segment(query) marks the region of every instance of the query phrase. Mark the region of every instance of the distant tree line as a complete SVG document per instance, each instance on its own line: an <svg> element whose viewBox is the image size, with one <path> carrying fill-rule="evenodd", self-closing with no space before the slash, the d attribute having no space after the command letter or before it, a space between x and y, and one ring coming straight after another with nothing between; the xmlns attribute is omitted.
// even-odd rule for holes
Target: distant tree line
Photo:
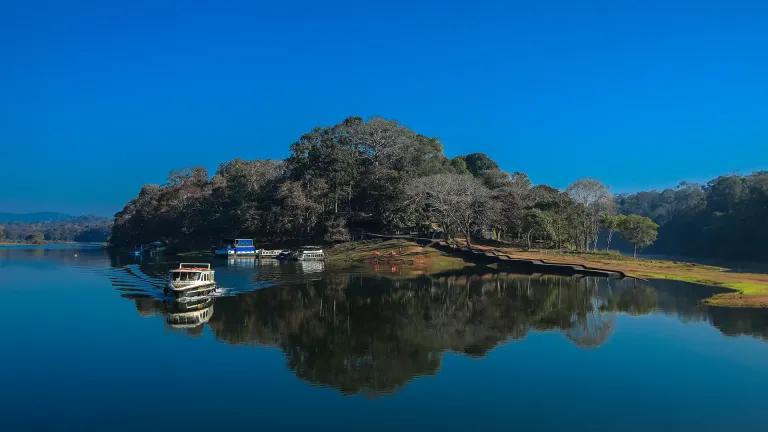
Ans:
<svg viewBox="0 0 768 432"><path fill-rule="evenodd" d="M367 120L351 117L336 125L314 129L300 137L291 147L291 154L285 161L236 159L222 164L212 176L201 167L173 171L164 185L146 185L115 217L111 240L113 245L130 247L155 240L162 240L179 249L212 244L223 238L250 237L266 241L346 241L363 232L386 233L407 233L438 238L487 239L513 242L528 248L539 247L585 250L597 249L605 217L615 213L616 205L606 186L593 179L578 180L564 192L545 185L533 185L524 173L505 173L485 154L475 153L451 159L445 156L439 140L419 134L394 121L378 118ZM620 223L615 229L642 248L651 242L656 232L630 235L626 225Z"/></svg>
<svg viewBox="0 0 768 432"><path fill-rule="evenodd" d="M82 216L70 218L65 220L45 221L31 223L19 222L10 222L0 225L0 241L13 242L43 243L49 241L53 242L62 241L91 242L106 242L110 236L113 222L108 218L93 216Z"/></svg>
<svg viewBox="0 0 768 432"><path fill-rule="evenodd" d="M659 225L658 241L646 251L650 253L690 256L759 260L768 259L768 231L765 226L768 221L768 172L763 171L747 175L731 175L718 177L705 184L682 183L676 188L659 191L650 191L618 196L616 200L620 212L626 214L639 214L650 218Z"/></svg>

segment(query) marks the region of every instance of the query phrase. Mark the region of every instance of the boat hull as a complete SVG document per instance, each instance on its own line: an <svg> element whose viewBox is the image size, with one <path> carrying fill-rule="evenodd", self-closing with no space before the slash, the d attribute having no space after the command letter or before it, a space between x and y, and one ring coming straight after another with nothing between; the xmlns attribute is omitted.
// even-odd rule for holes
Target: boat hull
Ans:
<svg viewBox="0 0 768 432"><path fill-rule="evenodd" d="M221 248L213 250L216 256L226 256L230 257L237 256L255 256L259 254L256 249L252 247L237 247L235 248Z"/></svg>
<svg viewBox="0 0 768 432"><path fill-rule="evenodd" d="M215 282L204 282L192 284L187 284L181 285L170 282L166 286L164 290L166 295L172 296L177 298L186 297L204 296L212 294L216 288Z"/></svg>

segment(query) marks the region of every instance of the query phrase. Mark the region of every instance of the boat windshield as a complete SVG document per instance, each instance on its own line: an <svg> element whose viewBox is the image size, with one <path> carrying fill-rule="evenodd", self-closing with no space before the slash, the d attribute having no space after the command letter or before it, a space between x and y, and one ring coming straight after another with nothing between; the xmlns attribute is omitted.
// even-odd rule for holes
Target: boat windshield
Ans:
<svg viewBox="0 0 768 432"><path fill-rule="evenodd" d="M172 280L175 281L180 282L195 281L199 280L200 273L196 272L172 272Z"/></svg>

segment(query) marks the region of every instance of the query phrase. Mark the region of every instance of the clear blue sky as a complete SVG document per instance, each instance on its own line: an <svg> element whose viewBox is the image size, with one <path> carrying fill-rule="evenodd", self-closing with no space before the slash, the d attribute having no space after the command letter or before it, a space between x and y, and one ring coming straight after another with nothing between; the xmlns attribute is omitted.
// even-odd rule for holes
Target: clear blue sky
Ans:
<svg viewBox="0 0 768 432"><path fill-rule="evenodd" d="M768 1L586 1L412 2L223 2L41 2L0 0L0 211L54 210L75 213L113 214L146 183L162 182L170 169L204 164L212 172L220 162L233 158L283 158L291 142L313 126L333 124L350 115L393 117L423 134L440 137L449 156L476 151L487 152L507 170L527 172L535 182L562 187L583 176L600 178L618 192L673 185L682 180L702 181L720 174L768 169Z"/></svg>

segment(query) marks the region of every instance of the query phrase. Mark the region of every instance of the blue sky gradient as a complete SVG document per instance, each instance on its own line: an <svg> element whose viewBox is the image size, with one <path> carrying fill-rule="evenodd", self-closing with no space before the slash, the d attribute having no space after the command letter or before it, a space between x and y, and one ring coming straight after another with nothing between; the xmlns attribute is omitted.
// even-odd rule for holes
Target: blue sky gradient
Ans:
<svg viewBox="0 0 768 432"><path fill-rule="evenodd" d="M0 142L3 174L0 178L0 211L58 211L112 215L145 184L163 182L170 169L201 165L213 172L219 163L232 158L284 158L292 141L314 126L335 124L350 115L391 117L424 134L441 138L448 156L485 151L506 170L527 172L535 182L562 187L583 176L600 178L616 192L671 186L683 180L703 181L717 175L768 169L768 1L667 1L405 2L141 2L0 2Z"/></svg>

